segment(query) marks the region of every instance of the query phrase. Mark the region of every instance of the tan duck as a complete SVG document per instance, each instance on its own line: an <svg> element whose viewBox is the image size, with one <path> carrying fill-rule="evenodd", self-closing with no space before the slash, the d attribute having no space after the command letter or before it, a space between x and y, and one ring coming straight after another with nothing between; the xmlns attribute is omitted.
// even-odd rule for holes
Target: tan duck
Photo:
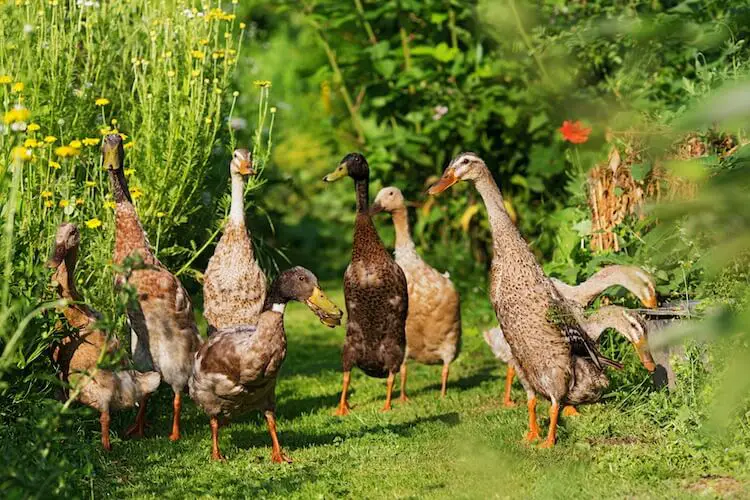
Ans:
<svg viewBox="0 0 750 500"><path fill-rule="evenodd" d="M602 331L606 326L600 329L590 327L595 316L587 319L584 315L584 308L590 304L596 297L612 286L622 286L638 297L645 307L655 308L657 301L653 279L642 269L636 266L613 265L605 267L577 286L572 286L554 278L550 278L562 296L571 303L572 308L577 312L587 328L587 332L592 340L597 341ZM655 365L649 351L644 336L634 345L644 367L650 372L655 371ZM511 388L516 369L514 363L508 363L503 401L504 406L514 406L511 396ZM613 326L617 324L627 327L622 322L626 316L622 315L604 316L612 319ZM494 335L503 335L498 326ZM630 317L637 318L637 314L633 313ZM619 329L618 325L612 328Z"/></svg>
<svg viewBox="0 0 750 500"><path fill-rule="evenodd" d="M490 295L498 320L518 366L519 373L528 383L529 432L525 438L529 441L539 439L539 432L536 420L536 395L541 394L551 401L549 431L542 447L553 447L556 440L556 431L561 405L579 403L588 401L577 401L578 395L588 393L587 388L577 386L587 383L598 384L594 377L577 377L576 373L583 371L585 366L598 373L602 371L604 365L621 366L602 356L579 323L576 314L545 274L513 223L504 205L501 193L482 159L472 153L462 153L451 162L438 182L429 189L430 194L440 193L458 181L472 181L487 207L493 242L493 257L490 274Z"/></svg>
<svg viewBox="0 0 750 500"><path fill-rule="evenodd" d="M283 316L287 302L295 300L305 303L329 327L340 324L342 313L321 291L316 277L309 271L301 267L295 267L280 274L271 285L264 308L256 325L237 325L217 330L198 352L195 358L193 372L189 384L191 398L209 415L212 434L212 459L223 460L218 441L219 420L231 418L252 410L259 410L264 412L272 442L272 461L278 463L291 461L282 452L276 432L275 407L275 389L277 376L286 355L287 344Z"/></svg>
<svg viewBox="0 0 750 500"><path fill-rule="evenodd" d="M204 314L209 326L209 334L218 329L236 325L255 324L262 309L266 291L266 279L254 256L253 245L245 224L244 201L245 177L253 174L251 155L247 149L236 149L230 164L231 192L231 209L221 237L209 262L204 275Z"/></svg>
<svg viewBox="0 0 750 500"><path fill-rule="evenodd" d="M386 399L383 411L390 410L394 378L404 359L406 321L408 309L408 294L406 278L402 269L393 260L380 239L372 221L369 211L369 166L363 155L352 153L345 156L335 171L324 177L324 181L333 182L348 175L354 180L356 192L356 215L353 240L352 259L344 275L344 291L347 314L347 331L342 357L344 375L341 398L336 414L345 415L350 412L347 397L352 366L357 366L369 376L382 378L387 377Z"/></svg>
<svg viewBox="0 0 750 500"><path fill-rule="evenodd" d="M142 373L131 370L113 371L98 368L99 361L106 352L112 353L120 347L116 339L108 339L106 334L94 326L101 316L94 310L85 304L75 285L75 270L80 239L79 229L73 224L65 223L58 227L53 255L48 263L48 267L55 269L53 276L59 298L70 301L63 309L64 316L74 333L64 338L53 349L52 356L58 367L61 380L73 388L76 400L100 412L101 442L104 450L111 451L110 434L110 411L133 407L141 398L156 391L161 381L158 371Z"/></svg>
<svg viewBox="0 0 750 500"><path fill-rule="evenodd" d="M592 341L597 342L604 331L610 328L617 331L631 342L635 348L644 367L652 373L656 367L647 345L647 328L642 318L635 312L619 306L610 305L600 308L581 324ZM516 405L511 398L511 386L514 372L517 366L500 326L484 332L484 338L495 356L502 361L508 364L508 375L506 380L503 404L508 407ZM580 384L592 392L589 398L593 401L602 395L600 391L607 387L600 384L607 382L606 378L592 372L584 367L588 376L595 376L598 382L590 384ZM573 406L566 406L563 410L565 414L573 414L577 413ZM523 379L519 377L524 388L528 392L528 383ZM579 397L570 399L583 399Z"/></svg>
<svg viewBox="0 0 750 500"><path fill-rule="evenodd" d="M383 211L391 213L395 229L395 261L404 271L407 281L409 297L409 308L406 325L406 352L404 362L401 366L401 400L406 402L407 358L425 364L435 364L442 363L441 396L445 398L450 365L459 353L461 341L460 297L448 276L440 273L423 261L416 251L409 229L407 208L401 191L395 187L387 187L380 190L373 203L371 213Z"/></svg>
<svg viewBox="0 0 750 500"><path fill-rule="evenodd" d="M138 304L127 311L132 332L131 346L136 367L143 369L155 369L174 392L172 431L169 438L174 441L180 439L180 419L182 396L192 369L194 354L201 344L189 296L178 279L167 270L154 255L132 202L123 170L124 152L121 137L116 133L105 137L102 144L103 164L108 170L112 192L116 204L115 213L116 229L113 262L121 266L129 257L142 261L127 275L117 275L116 285L127 284L135 289ZM141 403L135 424L128 433L137 436L143 436L145 423L146 396Z"/></svg>

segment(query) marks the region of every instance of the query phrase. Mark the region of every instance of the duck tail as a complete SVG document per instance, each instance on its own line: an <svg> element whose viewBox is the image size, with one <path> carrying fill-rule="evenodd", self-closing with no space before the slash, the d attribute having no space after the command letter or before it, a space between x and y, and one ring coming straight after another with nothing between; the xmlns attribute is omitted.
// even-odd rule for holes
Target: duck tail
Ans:
<svg viewBox="0 0 750 500"><path fill-rule="evenodd" d="M623 365L620 363L611 359L602 356L598 356L598 361L602 364L618 370L619 370L623 369Z"/></svg>
<svg viewBox="0 0 750 500"><path fill-rule="evenodd" d="M134 403L156 391L161 382L161 375L157 372L153 371L147 372L140 372L133 370L126 370L113 373L114 377L118 380L116 398L121 401ZM132 406L132 404L123 404L123 406Z"/></svg>

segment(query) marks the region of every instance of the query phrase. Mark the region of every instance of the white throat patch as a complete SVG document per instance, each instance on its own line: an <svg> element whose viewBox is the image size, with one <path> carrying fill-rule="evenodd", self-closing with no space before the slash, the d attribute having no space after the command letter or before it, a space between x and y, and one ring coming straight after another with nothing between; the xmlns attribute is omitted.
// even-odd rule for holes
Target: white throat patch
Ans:
<svg viewBox="0 0 750 500"><path fill-rule="evenodd" d="M280 303L274 303L272 306L272 311L282 314L284 313L286 304Z"/></svg>

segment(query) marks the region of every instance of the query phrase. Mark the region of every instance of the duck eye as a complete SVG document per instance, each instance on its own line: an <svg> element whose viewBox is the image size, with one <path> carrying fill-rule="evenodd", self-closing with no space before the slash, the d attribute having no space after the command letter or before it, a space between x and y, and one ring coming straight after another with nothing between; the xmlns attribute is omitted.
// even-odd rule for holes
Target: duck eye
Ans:
<svg viewBox="0 0 750 500"><path fill-rule="evenodd" d="M304 281L304 277L303 276L299 276L299 281Z"/></svg>

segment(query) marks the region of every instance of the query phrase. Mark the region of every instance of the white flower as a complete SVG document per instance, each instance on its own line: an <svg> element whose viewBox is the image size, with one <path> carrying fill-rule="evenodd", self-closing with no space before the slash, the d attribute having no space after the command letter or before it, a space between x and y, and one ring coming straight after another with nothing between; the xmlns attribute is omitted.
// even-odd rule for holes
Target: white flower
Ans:
<svg viewBox="0 0 750 500"><path fill-rule="evenodd" d="M22 122L13 122L10 126L11 130L15 132L20 132L25 131L27 127L27 123L20 121Z"/></svg>
<svg viewBox="0 0 750 500"><path fill-rule="evenodd" d="M438 105L433 108L434 113L432 117L434 121L440 120L448 111L448 107L443 105Z"/></svg>
<svg viewBox="0 0 750 500"><path fill-rule="evenodd" d="M23 32L26 34L29 34L33 32L34 30L34 26L30 24L24 24L23 28Z"/></svg>
<svg viewBox="0 0 750 500"><path fill-rule="evenodd" d="M195 16L192 10L193 9L188 8L183 10L183 15L188 18L191 19Z"/></svg>

